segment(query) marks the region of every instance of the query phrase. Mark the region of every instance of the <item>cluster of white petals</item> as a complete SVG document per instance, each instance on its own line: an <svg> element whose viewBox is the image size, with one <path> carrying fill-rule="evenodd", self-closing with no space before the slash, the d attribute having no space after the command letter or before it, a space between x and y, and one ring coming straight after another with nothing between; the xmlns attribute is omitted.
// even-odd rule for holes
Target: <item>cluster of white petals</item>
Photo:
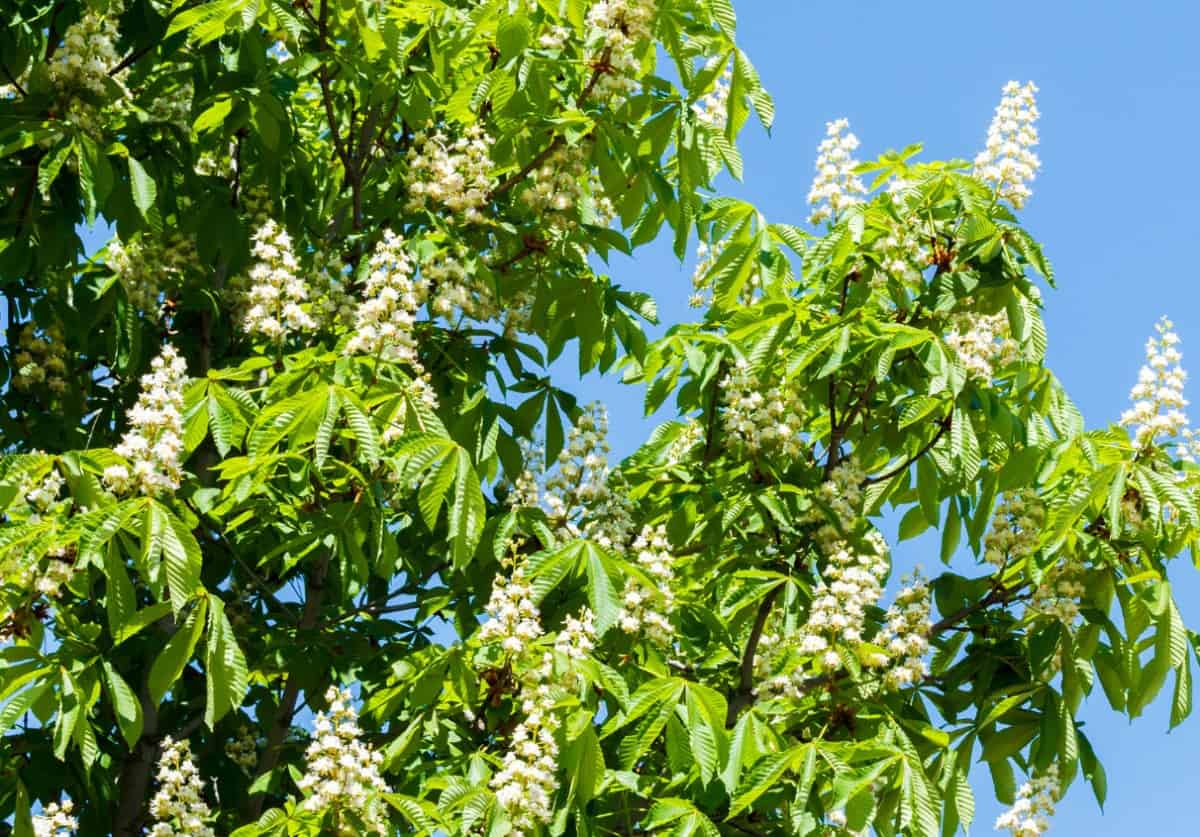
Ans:
<svg viewBox="0 0 1200 837"><path fill-rule="evenodd" d="M1138 446L1150 445L1161 439L1187 435L1188 418L1184 410L1188 403L1183 394L1187 375L1181 365L1182 354L1178 349L1179 337L1171 320L1163 316L1156 325L1157 337L1150 338L1146 345L1146 363L1140 368L1138 381L1129 394L1134 406L1121 415L1120 425L1134 428L1135 441Z"/></svg>
<svg viewBox="0 0 1200 837"><path fill-rule="evenodd" d="M1012 807L999 816L995 825L995 831L1008 830L1012 837L1039 837L1049 830L1049 818L1054 815L1056 802L1060 797L1062 792L1057 765L1052 764L1044 775L1022 785L1018 793L1018 797Z"/></svg>
<svg viewBox="0 0 1200 837"><path fill-rule="evenodd" d="M991 529L984 539L984 557L987 562L999 568L1028 556L1036 550L1045 518L1045 506L1033 490L1026 489L1006 495L994 514Z"/></svg>
<svg viewBox="0 0 1200 837"><path fill-rule="evenodd" d="M728 117L728 101L732 76L731 70L727 68L714 83L712 89L691 106L698 122L718 132L724 130Z"/></svg>
<svg viewBox="0 0 1200 837"><path fill-rule="evenodd" d="M73 803L69 798L65 798L61 803L51 803L44 808L41 814L32 817L34 837L68 837L76 832L78 828L78 821L72 814L74 807Z"/></svg>
<svg viewBox="0 0 1200 837"><path fill-rule="evenodd" d="M913 225L899 222L892 224L890 233L879 240L876 246L882 255L881 264L884 270L897 280L919 280L927 262L923 255L922 243Z"/></svg>
<svg viewBox="0 0 1200 837"><path fill-rule="evenodd" d="M568 616L556 638L554 649L568 660L573 662L583 659L594 650L596 639L595 617L590 608L584 607L578 617Z"/></svg>
<svg viewBox="0 0 1200 837"><path fill-rule="evenodd" d="M1082 581L1083 566L1075 559L1071 557L1059 561L1045 571L1028 605L1028 611L1032 614L1057 620L1068 626L1072 626L1080 614L1080 601L1086 593L1086 588Z"/></svg>
<svg viewBox="0 0 1200 837"><path fill-rule="evenodd" d="M544 683L524 687L522 703L523 720L514 728L501 768L491 779L491 786L495 792L497 801L507 812L511 825L510 836L521 837L534 834L540 825L548 824L553 816L553 798L558 789L558 749L554 734L560 723L554 711L554 700L550 686Z"/></svg>
<svg viewBox="0 0 1200 837"><path fill-rule="evenodd" d="M193 761L188 741L176 741L168 736L162 740L162 754L158 764L157 779L160 787L150 802L150 812L155 820L148 837L216 837L209 823L212 817L211 811L203 796L203 782Z"/></svg>
<svg viewBox="0 0 1200 837"><path fill-rule="evenodd" d="M675 600L673 588L674 576L674 562L665 528L645 526L632 546L636 554L636 562L653 584L653 589L648 589L644 584L633 578L628 579L622 595L621 606L616 618L616 623L622 631L632 634L641 633L656 644L667 645L671 644L673 630L669 621Z"/></svg>
<svg viewBox="0 0 1200 837"><path fill-rule="evenodd" d="M356 301L346 290L348 278L344 267L336 255L325 252L319 252L314 255L314 277L311 283L312 291L311 310L321 328L330 330L340 327L352 328L355 321Z"/></svg>
<svg viewBox="0 0 1200 837"><path fill-rule="evenodd" d="M291 239L287 232L270 219L255 232L252 251L257 262L250 272L250 286L247 297L248 308L244 322L247 332L275 341L281 341L294 334L315 331L319 325L304 307L309 298L309 287L299 273L300 267L294 254Z"/></svg>
<svg viewBox="0 0 1200 837"><path fill-rule="evenodd" d="M539 610L534 600L535 594L525 577L521 565L516 565L507 579L502 573L495 576L491 594L485 610L490 618L480 629L479 639L484 643L498 642L507 655L518 656L524 653L543 633Z"/></svg>
<svg viewBox="0 0 1200 837"><path fill-rule="evenodd" d="M693 418L684 423L666 451L666 462L671 465L679 465L685 462L693 453L696 449L704 445L706 441L704 429L700 422Z"/></svg>
<svg viewBox="0 0 1200 837"><path fill-rule="evenodd" d="M528 184L520 193L521 199L535 215L539 216L542 222L554 227L569 227L575 223L579 208L586 201L592 172L590 161L593 149L593 143L586 140L573 145L561 144L554 149L544 161L530 172L527 179ZM608 199L601 199L600 203L606 203ZM611 217L611 206L607 211Z"/></svg>
<svg viewBox="0 0 1200 837"><path fill-rule="evenodd" d="M54 395L60 395L67 390L67 353L62 328L57 324L51 324L40 331L31 323L26 323L19 332L16 351L12 356L12 386L19 391L28 391L43 384Z"/></svg>
<svg viewBox="0 0 1200 837"><path fill-rule="evenodd" d="M226 743L224 749L226 756L243 770L249 772L257 765L258 758L256 737L247 726L243 725L238 728L237 738Z"/></svg>
<svg viewBox="0 0 1200 837"><path fill-rule="evenodd" d="M1039 142L1035 123L1039 116L1035 96L1037 88L1031 81L1022 86L1017 81L1009 81L1003 88L1002 97L989 128L985 148L975 159L975 176L993 186L998 197L1008 200L1014 207L1020 209L1032 193L1027 184L1033 181L1041 164L1033 149Z"/></svg>
<svg viewBox="0 0 1200 837"><path fill-rule="evenodd" d="M488 202L492 188L490 149L493 141L478 123L466 128L462 137L452 140L440 130L416 132L406 158L408 166L406 184L408 212L438 206L474 224L484 220L482 209Z"/></svg>
<svg viewBox="0 0 1200 837"><path fill-rule="evenodd" d="M862 550L855 550L844 542L833 552L823 573L822 583L814 589L809 614L799 640L799 649L802 654L819 657L823 670L836 670L842 667L841 657L835 646L839 644L853 648L864 641L866 609L877 604L882 594L882 582L890 570L887 546L879 532L871 532L864 539Z"/></svg>
<svg viewBox="0 0 1200 837"><path fill-rule="evenodd" d="M121 284L130 303L140 311L158 314L162 293L171 291L186 274L199 268L199 258L193 239L174 231L161 238L144 234L136 235L126 242L115 238L107 247L107 263Z"/></svg>
<svg viewBox="0 0 1200 837"><path fill-rule="evenodd" d="M618 106L637 89L639 68L638 46L652 38L657 6L655 0L599 0L589 10L586 18L585 41L594 52L591 60L595 79L592 91L594 97ZM607 56L607 68L600 62Z"/></svg>
<svg viewBox="0 0 1200 837"><path fill-rule="evenodd" d="M296 784L306 797L303 804L304 810L334 814L338 837L349 837L360 832L339 815L344 812L352 813L357 825L366 829L366 833L380 835L389 834L385 808L378 794L387 792L388 788L380 773L382 754L360 740L361 734L350 691L331 686L324 697L329 704L328 712L318 712L313 723L313 738L306 751L306 770Z"/></svg>
<svg viewBox="0 0 1200 837"><path fill-rule="evenodd" d="M1016 346L1010 337L1010 324L1006 313L1002 311L989 315L969 313L957 315L951 320L945 341L955 354L968 376L989 383L995 376L997 367L1012 361L1016 353Z"/></svg>
<svg viewBox="0 0 1200 837"><path fill-rule="evenodd" d="M859 139L852 133L845 133L850 125L847 119L841 118L826 124L826 138L819 143L816 164L816 174L806 201L814 208L809 218L810 223L818 224L826 220L836 221L839 214L847 208L860 202L867 191L862 181L853 171L859 162L852 155L859 146Z"/></svg>
<svg viewBox="0 0 1200 837"><path fill-rule="evenodd" d="M724 409L724 424L726 431L736 444L754 455L761 453L793 458L801 455L804 449L802 402L797 391L784 380L763 380L754 373L745 358L739 358L720 384Z"/></svg>
<svg viewBox="0 0 1200 837"><path fill-rule="evenodd" d="M424 278L414 278L414 266L404 247L404 240L388 229L370 257L363 299L356 311L355 332L346 348L346 352L373 355L382 359L406 363L419 370L416 340L413 331L416 312L427 298L428 284Z"/></svg>
<svg viewBox="0 0 1200 837"><path fill-rule="evenodd" d="M925 580L919 576L914 576L899 592L894 603L886 612L886 621L874 644L884 648L889 666L884 678L885 685L890 689L897 690L919 682L927 676L930 670L924 658L929 648L928 638L932 624L930 618L931 608L930 591Z"/></svg>
<svg viewBox="0 0 1200 837"><path fill-rule="evenodd" d="M831 470L828 478L823 481L819 489L819 495L832 520L823 517L824 523L817 531L815 537L818 545L825 554L832 554L839 548L839 541L853 531L863 511L863 484L867 476L855 456L851 456L842 460Z"/></svg>
<svg viewBox="0 0 1200 837"><path fill-rule="evenodd" d="M30 508L32 520L39 520L41 516L51 512L59 505L59 497L62 489L65 484L65 479L56 468L52 468L40 482L27 482L21 486L21 493Z"/></svg>
<svg viewBox="0 0 1200 837"><path fill-rule="evenodd" d="M182 479L181 454L183 445L182 434L183 393L186 382L186 361L168 344L152 362L151 372L142 377L140 394L137 403L126 414L130 427L114 450L132 464L132 472L125 464L110 466L103 471L103 482L113 493L122 494L132 491L151 496L176 491Z"/></svg>
<svg viewBox="0 0 1200 837"><path fill-rule="evenodd" d="M725 247L725 239L718 239L711 244L702 240L698 242L696 254L697 260L692 276L692 283L693 291L689 298L689 307L700 308L712 303L709 274L719 259Z"/></svg>
<svg viewBox="0 0 1200 837"><path fill-rule="evenodd" d="M61 597L63 587L70 581L74 574L74 563L65 547L58 547L49 551L45 565L40 567L32 579L32 590L48 599L57 599Z"/></svg>
<svg viewBox="0 0 1200 837"><path fill-rule="evenodd" d="M55 52L48 70L49 79L62 93L86 92L97 97L105 93L110 70L118 64L120 57L116 50L118 31L114 14L120 11L120 4L114 3L109 15L93 9L86 11L81 18L66 29L62 43Z"/></svg>
<svg viewBox="0 0 1200 837"><path fill-rule="evenodd" d="M572 34L572 30L568 27L560 25L552 25L545 30L538 38L538 44L542 49L553 50L558 50L563 48L571 38Z"/></svg>
<svg viewBox="0 0 1200 837"><path fill-rule="evenodd" d="M465 316L480 321L496 318L500 313L494 294L488 284L472 275L457 255L448 251L437 254L422 264L421 272L430 285L430 308L435 315L450 319L456 309Z"/></svg>

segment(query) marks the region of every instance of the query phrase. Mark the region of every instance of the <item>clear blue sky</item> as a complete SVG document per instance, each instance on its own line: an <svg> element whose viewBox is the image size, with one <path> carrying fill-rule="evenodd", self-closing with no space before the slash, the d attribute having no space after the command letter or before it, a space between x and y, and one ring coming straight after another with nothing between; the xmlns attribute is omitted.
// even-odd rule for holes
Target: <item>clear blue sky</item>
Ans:
<svg viewBox="0 0 1200 837"><path fill-rule="evenodd" d="M1047 294L1046 319L1050 337L1049 360L1093 427L1111 422L1124 408L1155 319L1166 312L1175 319L1193 374L1193 421L1200 426L1200 300L1190 246L1195 239L1196 213L1186 173L1200 134L1200 6L1191 3L1019 2L803 2L799 0L737 0L739 37L776 101L777 118L771 137L752 125L744 136L745 182L722 187L757 204L771 219L803 224L815 150L826 121L845 115L862 142L862 158L921 140L926 158L972 157L981 145L1003 82L1033 80L1040 88L1042 170L1022 218L1054 262L1060 289ZM1102 816L1088 786L1077 780L1059 810L1051 833L1068 837L1129 833L1176 837L1196 835L1189 795L1200 785L1200 715L1167 735L1168 702L1161 700L1131 725L1111 712L1098 686L1083 711L1087 731L1109 771L1108 811ZM614 279L654 293L666 323L695 318L686 306L692 262L678 266L665 243L640 252L637 262L614 262ZM624 455L637 446L649 425L639 422L641 391L589 379L585 398L602 397L609 405L615 453ZM1176 590L1188 626L1200 626L1200 575L1184 561L1174 564ZM998 811L985 770L978 775L976 834L990 833ZM897 550L898 563L937 567L936 549L918 539ZM562 364L562 385L570 387L570 365Z"/></svg>

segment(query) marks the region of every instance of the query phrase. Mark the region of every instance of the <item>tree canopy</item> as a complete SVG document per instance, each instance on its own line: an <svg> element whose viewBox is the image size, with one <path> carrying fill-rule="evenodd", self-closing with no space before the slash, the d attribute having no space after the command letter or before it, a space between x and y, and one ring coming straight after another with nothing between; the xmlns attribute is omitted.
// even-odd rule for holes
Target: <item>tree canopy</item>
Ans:
<svg viewBox="0 0 1200 837"><path fill-rule="evenodd" d="M752 118L770 129L774 103L738 42L731 0L4 0L0 45L0 277L5 309L0 470L0 832L135 835L951 835L974 820L973 764L983 762L1007 811L995 825L1020 837L1042 834L1062 793L1086 783L1103 804L1106 774L1076 714L1097 685L1113 711L1134 718L1170 683L1173 726L1190 714L1196 634L1185 628L1167 572L1200 536L1200 492L1175 332L1164 319L1121 423L1091 430L1044 361L1054 270L1018 217L1038 168L1035 87L1010 82L974 160L923 161L919 144L861 163L846 120L829 122L811 193L783 220L717 192L720 176L743 176L737 137ZM682 260L699 244L691 296L697 317L648 340L655 300L612 282L604 265L665 236ZM675 412L624 462L610 462L607 413L549 372L556 359L577 356L579 374L597 371L644 390L646 412ZM897 519L899 540L940 533L924 574L897 579L881 523ZM111 241L90 253L79 236L86 227L111 230Z"/></svg>

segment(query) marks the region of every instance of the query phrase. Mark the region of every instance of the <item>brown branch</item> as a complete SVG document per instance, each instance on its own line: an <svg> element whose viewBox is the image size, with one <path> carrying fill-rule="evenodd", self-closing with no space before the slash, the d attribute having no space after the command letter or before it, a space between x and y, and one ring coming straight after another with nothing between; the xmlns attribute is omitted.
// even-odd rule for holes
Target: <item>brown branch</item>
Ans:
<svg viewBox="0 0 1200 837"><path fill-rule="evenodd" d="M950 427L952 423L953 409L939 424L939 429L935 435L913 455L896 467L882 474L864 479L860 485L864 487L877 483L886 481L905 471L934 447L941 439Z"/></svg>
<svg viewBox="0 0 1200 837"><path fill-rule="evenodd" d="M49 61L53 56L57 50L59 44L60 36L57 29L57 18L59 14L65 7L67 3L59 1L52 9L48 26L47 44L44 57L44 61Z"/></svg>
<svg viewBox="0 0 1200 837"><path fill-rule="evenodd" d="M759 643L774 603L783 588L783 584L779 584L768 592L760 604L741 660L739 684L728 704L726 726L733 727L742 710L754 702L754 661Z"/></svg>
<svg viewBox="0 0 1200 837"><path fill-rule="evenodd" d="M0 61L0 67L11 84L20 94L23 97L27 96L27 92L11 72L6 62Z"/></svg>
<svg viewBox="0 0 1200 837"><path fill-rule="evenodd" d="M279 706L267 731L267 743L254 774L255 779L272 771L279 763L282 753L282 746L297 709L301 686L294 672L288 672ZM325 590L326 576L330 561L330 555L325 555L319 559L306 579L304 609L298 627L300 631L310 630L316 627ZM249 798L248 811L250 817L255 820L261 815L266 799L265 793L259 793Z"/></svg>

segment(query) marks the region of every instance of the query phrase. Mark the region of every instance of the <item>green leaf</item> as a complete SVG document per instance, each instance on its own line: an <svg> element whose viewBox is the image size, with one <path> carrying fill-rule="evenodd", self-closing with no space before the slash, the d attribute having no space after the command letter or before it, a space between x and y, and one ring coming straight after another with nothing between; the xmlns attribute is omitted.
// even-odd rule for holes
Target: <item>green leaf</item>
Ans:
<svg viewBox="0 0 1200 837"><path fill-rule="evenodd" d="M193 123L193 129L197 134L201 134L221 126L232 110L233 106L233 99L225 94L217 98L215 102L202 112Z"/></svg>
<svg viewBox="0 0 1200 837"><path fill-rule="evenodd" d="M207 674L207 698L205 706L205 721L211 729L215 729L216 723L227 713L241 704L248 687L248 671L247 664L224 610L224 602L217 597L209 597L208 638L205 659Z"/></svg>
<svg viewBox="0 0 1200 837"><path fill-rule="evenodd" d="M521 54L527 47L530 41L532 28L529 19L523 15L512 15L503 17L499 24L497 32L497 45L504 60L509 60Z"/></svg>
<svg viewBox="0 0 1200 837"><path fill-rule="evenodd" d="M154 209L157 193L156 183L139 161L130 155L128 159L130 174L130 184L134 202L141 214L148 219Z"/></svg>
<svg viewBox="0 0 1200 837"><path fill-rule="evenodd" d="M104 660L103 665L105 684L113 704L121 732L128 746L132 748L141 736L143 727L143 719L141 703L127 683L108 660Z"/></svg>
<svg viewBox="0 0 1200 837"><path fill-rule="evenodd" d="M155 500L151 506L154 522L151 527L161 540L161 547L170 597L175 613L178 615L201 587L200 575L202 564L201 550L195 537L183 521Z"/></svg>
<svg viewBox="0 0 1200 837"><path fill-rule="evenodd" d="M192 659L196 646L203 631L209 598L205 597L198 600L181 627L176 630L153 663L149 675L149 689L153 705L157 707L169 689L179 678L188 662Z"/></svg>

